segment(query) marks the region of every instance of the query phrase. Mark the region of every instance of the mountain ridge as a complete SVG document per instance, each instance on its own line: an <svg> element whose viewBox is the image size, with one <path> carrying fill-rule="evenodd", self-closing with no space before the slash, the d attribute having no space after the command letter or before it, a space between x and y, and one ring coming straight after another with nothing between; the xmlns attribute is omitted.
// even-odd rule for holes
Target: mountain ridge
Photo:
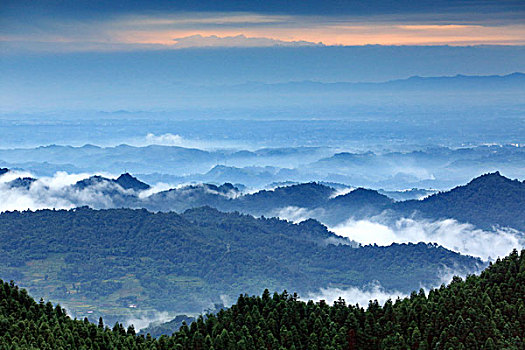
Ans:
<svg viewBox="0 0 525 350"><path fill-rule="evenodd" d="M128 173L122 175L115 180L96 175L76 182L71 188L78 191L93 191L89 198L95 195L100 197L99 202L93 202L98 209L119 207L140 208L157 211L170 211L183 212L188 209L209 206L228 212L236 211L257 216L280 216L282 210L298 210L331 226L339 224L350 217L365 219L386 212L399 217L411 217L415 215L434 220L453 218L460 222L469 223L483 229L492 230L499 227L508 227L525 232L525 218L521 208L525 207L525 182L504 177L499 171L481 175L463 185L428 195L421 199L403 200L396 201L377 190L362 188L354 189L340 196L336 189L318 182L301 183L278 187L268 190L261 190L251 193L245 192L236 185L226 182L221 185L207 183L188 185L161 191L145 196L139 194L151 187ZM69 195L77 206L92 205L83 201L84 197L74 193ZM13 184L28 189L34 179L19 179Z"/></svg>

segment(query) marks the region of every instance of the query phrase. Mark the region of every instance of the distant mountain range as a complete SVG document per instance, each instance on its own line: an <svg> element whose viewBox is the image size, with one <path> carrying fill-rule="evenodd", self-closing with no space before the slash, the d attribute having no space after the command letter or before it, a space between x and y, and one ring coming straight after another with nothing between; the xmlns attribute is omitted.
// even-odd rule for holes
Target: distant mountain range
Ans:
<svg viewBox="0 0 525 350"><path fill-rule="evenodd" d="M161 182L174 185L192 183L210 183L219 184L227 182L254 188L263 188L271 183L289 181L297 183L314 181L340 183L355 187L383 188L388 191L416 188L446 189L465 182L482 173L499 170L514 177L521 176L525 168L525 148L508 144L458 148L438 147L427 147L416 151L396 152L343 152L335 148L325 147L301 147L263 148L256 150L230 150L226 149L206 150L173 146L152 145L143 147L124 145L112 147L101 147L90 145L75 147L54 145L27 149L0 149L0 166L28 170L39 176L52 176L58 171L66 171L70 173L102 173L119 174L124 170L134 174L150 184Z"/></svg>
<svg viewBox="0 0 525 350"><path fill-rule="evenodd" d="M456 187L449 191L439 192L421 200L395 201L387 196L371 189L358 188L340 196L332 187L316 183L308 183L275 188L274 190L264 190L249 194L244 194L230 183L218 186L207 184L180 188L154 194L139 202L130 202L131 207L143 207L154 210L182 210L207 205L228 211L237 211L254 215L274 216L281 208L292 207L309 209L315 214L316 210L323 213L316 217L324 222L332 224L349 217L362 218L373 216L390 209L399 215L411 216L416 213L431 219L455 218L459 221L473 224L481 228L490 229L495 226L509 227L525 231L525 216L523 212L525 205L525 182L508 179L497 172L480 176L463 186Z"/></svg>
<svg viewBox="0 0 525 350"><path fill-rule="evenodd" d="M299 101L309 105L322 103L325 96L321 98L300 96L299 100L293 90L279 98L279 94L274 94L275 99L239 98L250 94L249 90L244 93L241 85L236 89L244 94L229 91L228 87L253 81L267 83L311 80L328 82L385 81L414 75L437 76L449 75L464 72L475 74L523 71L524 50L520 45L459 47L443 46L395 46L366 45L358 46L239 48L222 48L187 50L166 50L111 52L105 51L71 55L59 55L61 64L58 68L55 57L44 55L25 55L22 60L18 55L6 54L3 60L3 83L0 91L4 97L4 109L11 111L20 111L20 101L33 100L33 108L62 110L81 109L115 110L125 106L134 110L149 110L161 108L230 107L236 104L240 107L261 106L292 105ZM486 103L487 99L471 96L469 103L475 102ZM517 92L510 97L500 96L510 103L521 95ZM198 87L213 84L221 84L212 90ZM345 99L347 104L360 103L364 100ZM377 106L390 97L385 93L381 101L375 100ZM236 98L223 98L228 94L233 94ZM457 100L452 95L446 101ZM119 73L108 74L108 69ZM74 78L68 72L77 72ZM324 102L329 104L335 100L331 99ZM367 101L374 101L372 95ZM415 84L420 81L408 81ZM118 65L123 60L127 63ZM462 97L468 97L466 92Z"/></svg>
<svg viewBox="0 0 525 350"><path fill-rule="evenodd" d="M382 82L342 82L326 83L315 81L301 81L282 83L259 83L255 82L231 86L223 86L224 89L234 91L246 93L263 92L299 93L316 92L329 92L333 93L352 92L358 93L376 91L376 92L387 91L397 92L408 91L426 92L444 90L456 90L468 92L495 89L502 89L516 92L525 90L525 74L520 72L516 72L508 75L473 76L471 75L463 75L432 77L414 76L404 79L399 79Z"/></svg>

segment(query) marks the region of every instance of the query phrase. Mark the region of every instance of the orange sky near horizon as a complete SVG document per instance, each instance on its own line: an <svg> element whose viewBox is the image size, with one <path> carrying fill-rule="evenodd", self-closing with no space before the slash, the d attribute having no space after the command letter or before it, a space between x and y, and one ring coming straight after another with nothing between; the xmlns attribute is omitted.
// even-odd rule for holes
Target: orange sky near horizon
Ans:
<svg viewBox="0 0 525 350"><path fill-rule="evenodd" d="M32 35L2 35L0 40L9 41L58 43L89 44L98 43L111 46L112 44L141 45L154 44L177 48L175 39L196 35L226 37L241 35L251 38L266 38L284 41L304 41L329 45L457 45L525 45L525 23L516 22L506 23L467 23L460 20L442 21L434 21L402 18L372 18L339 18L335 19L323 17L287 16L248 14L223 14L187 15L159 17L135 16L118 18L107 21L94 21L62 23L48 22ZM209 41L202 40L202 46L209 46ZM199 46L199 41L195 40L192 45Z"/></svg>
<svg viewBox="0 0 525 350"><path fill-rule="evenodd" d="M470 45L490 44L499 45L525 45L525 25L494 26L492 27L477 25L405 25L390 24L384 25L359 24L353 25L321 26L297 28L259 28L255 27L223 29L181 30L166 30L148 31L134 30L116 31L115 38L118 42L130 43L172 45L175 38L181 38L194 35L228 37L239 35L244 35L248 37L262 37L285 41L305 41L330 45Z"/></svg>

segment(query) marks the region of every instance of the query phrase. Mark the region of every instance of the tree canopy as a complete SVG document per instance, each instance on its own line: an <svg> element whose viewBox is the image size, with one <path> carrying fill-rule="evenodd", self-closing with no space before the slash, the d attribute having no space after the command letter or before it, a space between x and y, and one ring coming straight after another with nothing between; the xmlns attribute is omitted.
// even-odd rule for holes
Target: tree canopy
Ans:
<svg viewBox="0 0 525 350"><path fill-rule="evenodd" d="M0 349L160 349L277 349L517 349L523 349L525 345L525 249L519 253L515 250L507 257L492 264L478 276L472 275L463 280L456 276L449 285L432 290L427 294L422 290L413 293L408 297L380 304L372 300L367 307L348 305L341 299L330 305L324 302L301 301L296 294L263 292L262 296L241 295L231 308L199 318L190 325L184 324L177 333L155 339L147 335L137 336L133 327L126 328L117 322L111 329L101 319L98 324L69 318L64 309L42 300L38 303L24 290L11 283L0 281Z"/></svg>

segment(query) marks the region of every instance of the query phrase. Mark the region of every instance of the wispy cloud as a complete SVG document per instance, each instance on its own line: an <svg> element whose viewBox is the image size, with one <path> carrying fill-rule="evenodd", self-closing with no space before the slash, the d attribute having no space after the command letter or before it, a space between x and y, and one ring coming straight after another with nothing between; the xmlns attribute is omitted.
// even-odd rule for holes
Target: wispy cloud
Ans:
<svg viewBox="0 0 525 350"><path fill-rule="evenodd" d="M172 146L176 147L193 148L204 150L231 149L242 147L243 145L237 142L232 141L195 139L196 138L187 138L175 133L168 133L160 134L148 133L143 137L133 138L125 141L125 143L133 146L142 147L151 145ZM121 143L118 143L113 145L116 146Z"/></svg>
<svg viewBox="0 0 525 350"><path fill-rule="evenodd" d="M295 45L311 43L322 43L326 45L364 45L369 44L392 45L438 45L497 44L520 45L525 44L525 25L506 12L499 17L486 15L481 16L475 12L466 10L460 13L440 13L372 14L366 17L346 14L336 15L307 15L242 12L124 13L100 17L63 17L58 20L41 14L35 14L31 21L26 22L14 15L6 16L0 34L0 40L11 45L25 43L36 50L41 49L43 43L58 50L76 50L97 49L111 49L118 50L134 48L138 49L163 48L175 49L202 46L248 46Z"/></svg>

